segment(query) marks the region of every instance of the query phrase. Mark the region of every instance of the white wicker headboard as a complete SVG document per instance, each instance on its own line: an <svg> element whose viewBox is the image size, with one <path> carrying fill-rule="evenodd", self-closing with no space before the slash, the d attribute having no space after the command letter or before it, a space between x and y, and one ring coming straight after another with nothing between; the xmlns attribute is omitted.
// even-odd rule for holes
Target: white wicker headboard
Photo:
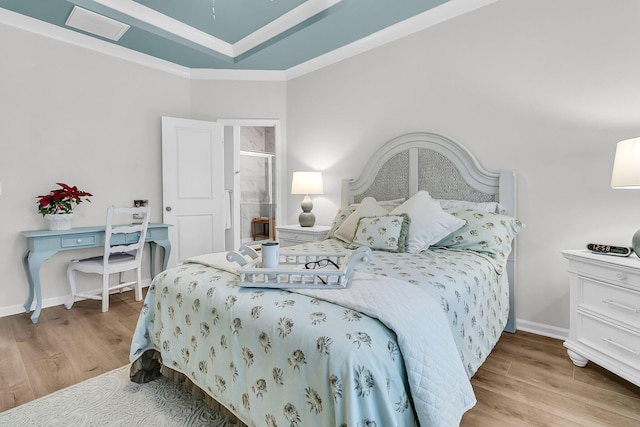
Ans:
<svg viewBox="0 0 640 427"><path fill-rule="evenodd" d="M400 198L407 198L421 190L427 190L433 198L442 199L464 200L478 202L497 201L504 207L507 215L515 217L516 209L515 173L511 170L494 173L486 171L479 163L473 154L457 141L443 135L432 132L416 132L400 136L384 144L366 163L366 167L361 176L355 179L343 179L342 198L342 206L347 205L368 196L381 200L390 200ZM510 287L510 316L505 331L515 332L515 312L514 308L515 282L515 263L516 255L514 246L507 265L507 271Z"/></svg>

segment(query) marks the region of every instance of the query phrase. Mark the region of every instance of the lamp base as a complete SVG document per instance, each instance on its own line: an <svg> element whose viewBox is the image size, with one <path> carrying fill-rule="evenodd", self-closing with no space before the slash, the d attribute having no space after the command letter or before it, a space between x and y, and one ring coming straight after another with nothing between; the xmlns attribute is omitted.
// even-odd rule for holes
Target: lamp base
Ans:
<svg viewBox="0 0 640 427"><path fill-rule="evenodd" d="M299 223L301 227L312 227L315 223L315 215L311 211L313 207L313 204L309 196L310 195L306 195L301 203L301 207L303 211L299 216Z"/></svg>
<svg viewBox="0 0 640 427"><path fill-rule="evenodd" d="M301 212L299 216L299 223L301 227L310 227L314 226L315 222L315 216L313 213L309 212Z"/></svg>
<svg viewBox="0 0 640 427"><path fill-rule="evenodd" d="M639 258L640 256L640 230L639 230L633 235L632 240L632 247L635 253Z"/></svg>

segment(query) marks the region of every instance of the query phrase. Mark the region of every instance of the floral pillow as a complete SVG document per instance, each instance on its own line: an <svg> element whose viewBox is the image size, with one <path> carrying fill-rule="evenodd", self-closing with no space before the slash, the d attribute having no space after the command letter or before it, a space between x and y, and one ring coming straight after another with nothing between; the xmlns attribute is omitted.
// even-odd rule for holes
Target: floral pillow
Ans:
<svg viewBox="0 0 640 427"><path fill-rule="evenodd" d="M344 222L360 205L360 203L355 203L345 206L339 209L332 222L331 227L325 238L325 239L336 238L335 232ZM404 198L390 200L378 201L378 204L384 208L389 212L407 200Z"/></svg>
<svg viewBox="0 0 640 427"><path fill-rule="evenodd" d="M379 205L375 198L371 197L365 197L355 211L345 219L343 223L337 229L334 233L335 237L349 244L353 239L358 226L359 219L363 217L387 215L388 211L387 209Z"/></svg>
<svg viewBox="0 0 640 427"><path fill-rule="evenodd" d="M457 200L437 199L443 209L452 208L463 208L482 211L487 211L496 213L501 214L505 214L505 208L497 202L473 202L461 200Z"/></svg>
<svg viewBox="0 0 640 427"><path fill-rule="evenodd" d="M325 238L326 239L335 238L335 232L344 222L359 206L355 204L350 204L352 205L345 206L339 209L332 222L331 227Z"/></svg>
<svg viewBox="0 0 640 427"><path fill-rule="evenodd" d="M507 259L511 251L511 244L515 236L521 231L524 226L519 220L511 217L490 212L459 208L444 209L452 215L465 221L466 224L432 246L432 248L447 248L469 250L475 251L486 255L492 259L497 272L501 273L506 265Z"/></svg>
<svg viewBox="0 0 640 427"><path fill-rule="evenodd" d="M403 214L401 215L392 215L360 218L354 238L348 248L355 249L361 246L366 246L372 249L393 252L404 252L410 219L408 215Z"/></svg>

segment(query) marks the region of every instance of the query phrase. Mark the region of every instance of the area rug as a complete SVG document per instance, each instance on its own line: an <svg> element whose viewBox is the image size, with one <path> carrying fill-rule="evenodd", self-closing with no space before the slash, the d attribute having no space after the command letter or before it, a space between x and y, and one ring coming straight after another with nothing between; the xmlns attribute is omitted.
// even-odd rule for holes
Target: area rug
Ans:
<svg viewBox="0 0 640 427"><path fill-rule="evenodd" d="M129 365L123 367L77 384L4 412L0 413L0 426L155 426L195 426L232 427L236 425L224 421L222 415L209 407L204 401L194 399L182 385L164 377L144 384L129 382Z"/></svg>

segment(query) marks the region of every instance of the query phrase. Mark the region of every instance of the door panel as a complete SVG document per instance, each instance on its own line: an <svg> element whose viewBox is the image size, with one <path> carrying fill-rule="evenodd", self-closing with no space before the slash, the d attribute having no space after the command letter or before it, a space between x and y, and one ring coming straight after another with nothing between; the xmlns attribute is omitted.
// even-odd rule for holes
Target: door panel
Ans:
<svg viewBox="0 0 640 427"><path fill-rule="evenodd" d="M215 246L214 238L212 238L215 234L215 220L213 215L196 215L190 216L184 215L177 218L177 227L180 231L177 236L177 244L175 245L178 252L178 257L181 261L190 256L199 254L210 253ZM193 236L199 236L195 240Z"/></svg>
<svg viewBox="0 0 640 427"><path fill-rule="evenodd" d="M171 253L169 266L173 266L182 262L189 257L206 253L224 251L224 221L223 204L224 182L224 159L223 126L218 123L174 118L162 117L162 154L163 194L163 222L174 225L169 229L171 241L175 248Z"/></svg>

